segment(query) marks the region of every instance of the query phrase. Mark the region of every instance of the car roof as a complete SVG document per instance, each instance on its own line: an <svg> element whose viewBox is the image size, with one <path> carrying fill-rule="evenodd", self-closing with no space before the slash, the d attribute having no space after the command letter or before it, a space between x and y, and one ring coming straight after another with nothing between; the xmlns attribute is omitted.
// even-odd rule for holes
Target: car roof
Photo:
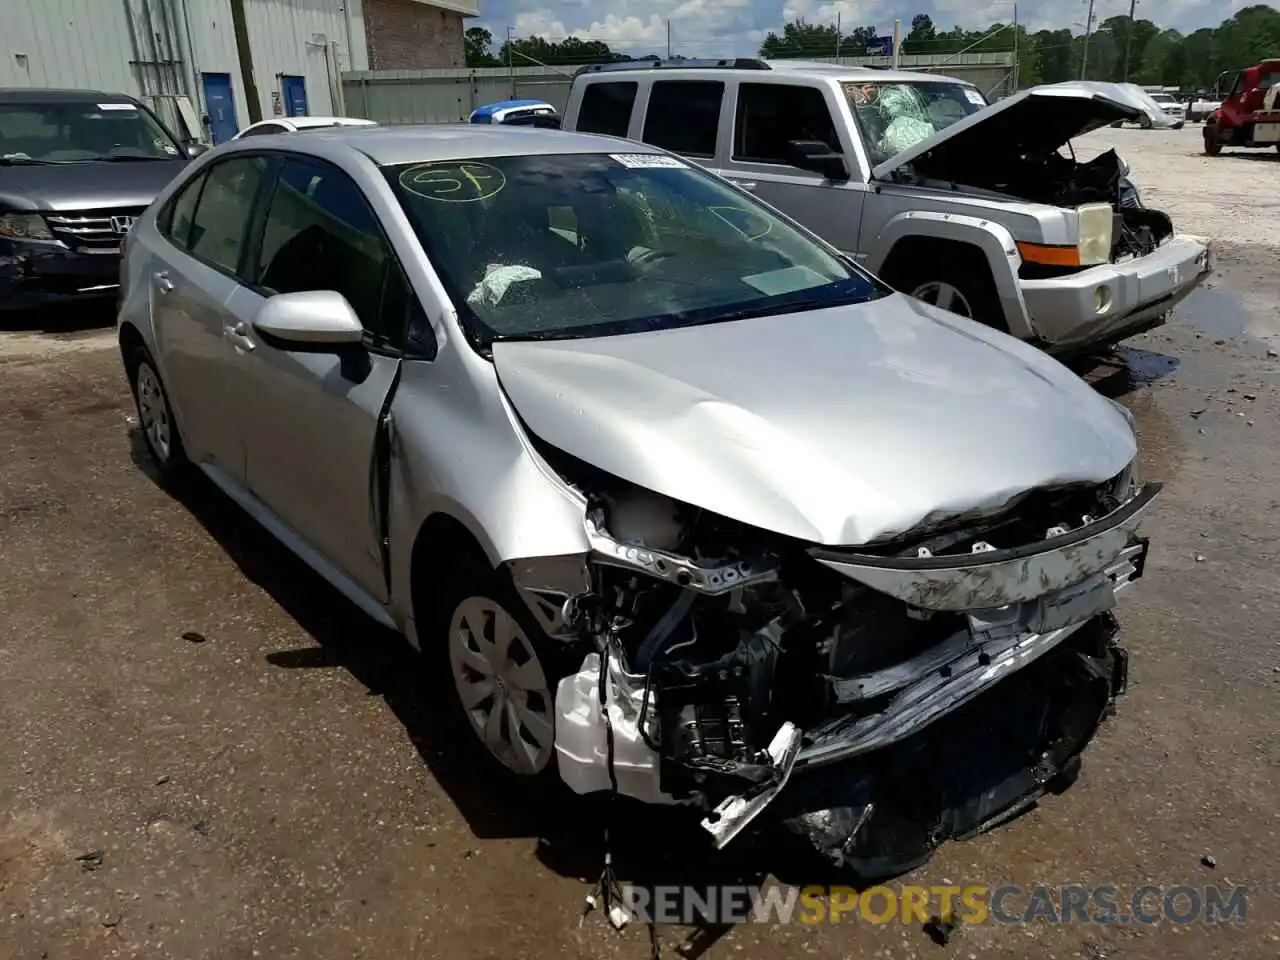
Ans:
<svg viewBox="0 0 1280 960"><path fill-rule="evenodd" d="M340 142L364 154L379 165L522 155L549 155L579 153L608 153L647 154L664 153L660 149L640 143L607 136L519 126L453 123L394 126L354 127L335 127L318 130L304 138L290 139L290 148L306 152L308 144ZM253 138L238 143L253 144Z"/></svg>
<svg viewBox="0 0 1280 960"><path fill-rule="evenodd" d="M710 61L681 60L653 61L626 61L582 68L578 75L594 78L613 77L632 80L636 74L648 72L659 75L680 74L684 79L719 72L732 73L750 81L772 75L803 76L847 82L907 83L918 82L958 83L973 86L971 82L940 73L898 70L869 66L845 65L820 61L788 58L764 60L749 59Z"/></svg>
<svg viewBox="0 0 1280 960"><path fill-rule="evenodd" d="M313 127L337 126L341 125L354 126L368 126L375 125L375 121L359 118L328 116L294 116L272 118L263 122L277 122L281 121L289 123L299 129Z"/></svg>
<svg viewBox="0 0 1280 960"><path fill-rule="evenodd" d="M129 95L89 89L69 89L10 87L0 89L0 103L20 103L24 104L45 103L100 102L125 101L136 103L135 99Z"/></svg>
<svg viewBox="0 0 1280 960"><path fill-rule="evenodd" d="M770 70L778 73L815 75L845 81L861 80L867 82L948 82L972 85L970 82L939 73L885 69L868 66L849 66L818 61L783 59L767 61Z"/></svg>

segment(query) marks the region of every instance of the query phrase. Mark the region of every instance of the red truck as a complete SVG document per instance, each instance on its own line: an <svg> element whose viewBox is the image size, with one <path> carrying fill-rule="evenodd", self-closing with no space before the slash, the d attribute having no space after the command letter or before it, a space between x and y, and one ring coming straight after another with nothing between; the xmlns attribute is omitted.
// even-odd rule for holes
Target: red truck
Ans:
<svg viewBox="0 0 1280 960"><path fill-rule="evenodd" d="M1222 105L1207 117L1203 131L1205 154L1216 157L1225 146L1258 148L1273 147L1280 149L1280 59L1270 59L1236 73L1223 73L1218 79L1218 94L1222 99Z"/></svg>

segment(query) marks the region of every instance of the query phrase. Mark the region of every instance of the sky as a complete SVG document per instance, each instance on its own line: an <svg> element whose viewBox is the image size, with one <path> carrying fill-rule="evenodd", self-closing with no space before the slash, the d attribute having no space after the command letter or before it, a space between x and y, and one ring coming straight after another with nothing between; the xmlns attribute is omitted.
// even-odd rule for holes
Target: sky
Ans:
<svg viewBox="0 0 1280 960"><path fill-rule="evenodd" d="M1012 18L1013 0L480 0L481 16L467 24L486 26L493 34L496 48L505 38L509 26L514 37L542 36L557 40L569 35L608 42L614 49L638 55L652 52L666 54L669 22L672 52L678 55L711 58L754 55L768 31L779 31L783 23L801 16L809 23L840 23L846 32L859 25L875 25L883 36L891 34L895 17L902 19L905 33L914 14L928 12L940 30L959 25L972 30ZM1217 24L1232 13L1262 0L1138 0L1138 16L1187 32ZM1070 26L1077 32L1082 32L1089 0L1018 0L1018 19L1032 31ZM1129 0L1095 0L1096 21L1128 13ZM1280 0L1269 3L1280 8Z"/></svg>

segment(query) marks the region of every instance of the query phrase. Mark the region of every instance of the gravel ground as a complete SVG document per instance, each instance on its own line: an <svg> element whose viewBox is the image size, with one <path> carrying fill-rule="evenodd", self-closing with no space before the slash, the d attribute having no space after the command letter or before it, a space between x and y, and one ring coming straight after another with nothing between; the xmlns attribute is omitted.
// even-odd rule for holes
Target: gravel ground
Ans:
<svg viewBox="0 0 1280 960"><path fill-rule="evenodd" d="M0 958L151 958L648 957L644 929L615 933L595 917L579 928L578 909L601 864L600 809L562 795L501 792L454 747L438 688L397 640L370 624L222 499L199 489L177 500L154 484L129 423L132 411L109 332L69 330L50 320L43 329L0 334L0 789ZM1280 159L1273 153L1201 157L1198 127L1174 133L1105 130L1083 149L1119 144L1149 202L1169 210L1181 229L1218 240L1220 271L1167 326L1128 343L1089 376L1137 415L1147 476L1165 481L1167 492L1145 528L1154 543L1146 577L1121 611L1132 662L1130 694L1088 752L1079 783L1030 814L978 840L947 845L928 866L892 884L1115 884L1124 895L1142 884L1246 884L1252 892L1243 924L971 926L939 948L917 924L744 925L730 930L661 929L661 945L707 956L1078 958L1089 960L1280 956L1280 849L1277 808L1280 579L1276 575L1280 525L1280 233ZM814 883L771 845L743 843L719 861L693 854L678 825L627 810L616 860L622 877L680 876L693 883L772 874L795 884Z"/></svg>

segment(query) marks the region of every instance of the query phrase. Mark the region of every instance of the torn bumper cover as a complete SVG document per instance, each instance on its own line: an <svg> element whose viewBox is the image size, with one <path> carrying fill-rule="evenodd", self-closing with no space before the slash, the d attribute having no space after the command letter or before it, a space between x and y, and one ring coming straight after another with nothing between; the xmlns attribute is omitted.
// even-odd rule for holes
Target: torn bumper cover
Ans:
<svg viewBox="0 0 1280 960"><path fill-rule="evenodd" d="M694 576L671 554L610 544L602 523L590 526L596 562L630 583L660 581L664 591L647 616L637 593L614 589L635 603L623 616L596 611L589 630L609 653L603 679L599 654L590 655L579 673L563 680L557 694L557 744L561 775L578 792L615 788L649 802L686 803L707 810L703 824L717 846L725 846L767 809L839 864L868 875L910 868L944 840L982 832L1074 778L1080 754L1125 687L1128 655L1115 642L1115 598L1143 573L1148 544L1136 531L1160 487L1152 484L1103 510L1049 528L1045 540L1001 550L981 539L952 537L949 547L917 545L908 557L810 547L799 561L758 553L724 579L725 566L697 568ZM577 608L565 620L586 618Z"/></svg>

